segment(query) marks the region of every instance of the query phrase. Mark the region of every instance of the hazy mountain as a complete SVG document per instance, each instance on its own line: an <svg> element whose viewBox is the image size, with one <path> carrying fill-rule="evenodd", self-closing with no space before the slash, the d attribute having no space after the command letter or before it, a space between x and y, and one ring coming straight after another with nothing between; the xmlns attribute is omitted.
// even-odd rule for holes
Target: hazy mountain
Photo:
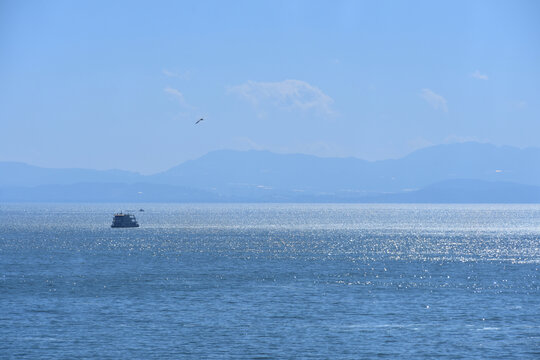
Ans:
<svg viewBox="0 0 540 360"><path fill-rule="evenodd" d="M414 152L402 159L392 161L380 162L379 165L389 173L393 173L405 187L423 186L449 179L474 179L490 181L504 181L535 185L540 185L540 148L527 148L523 149L507 146L498 146L470 142L428 147Z"/></svg>
<svg viewBox="0 0 540 360"><path fill-rule="evenodd" d="M369 170L369 162L353 158L321 158L309 155L293 154L282 155L264 151L214 151L196 160L186 162L163 173L151 176L152 180L162 183L182 185L195 184L202 188L216 188L220 190L231 189L264 187L279 190L336 191L343 189L359 189L359 181Z"/></svg>
<svg viewBox="0 0 540 360"><path fill-rule="evenodd" d="M477 180L459 179L440 182L426 187L420 190L393 194L386 194L377 196L363 200L367 202L398 203L540 203L540 186L525 185L507 182L494 182Z"/></svg>
<svg viewBox="0 0 540 360"><path fill-rule="evenodd" d="M209 188L216 188L221 191L232 188L264 186L282 190L295 190L326 192L349 191L368 193L387 192L395 192L421 188L433 183L451 179L467 178L489 181L504 181L535 185L540 185L540 149L533 148L522 149L475 143L461 143L457 144L434 146L417 151L401 159L370 162L354 158L323 158L307 155L283 155L262 151L218 151L210 153L196 160L186 162L165 172L149 177L154 181L162 183Z"/></svg>
<svg viewBox="0 0 540 360"><path fill-rule="evenodd" d="M540 203L540 186L525 185L505 182L495 182L457 179L445 181L428 186L420 190L386 194L366 195L359 192L308 192L290 191L262 188L234 190L227 193L222 193L171 185L138 183L132 184L110 183L84 183L64 185L42 185L34 187L14 187L0 188L0 202L122 202L129 203L158 202L279 202L322 203L326 202L347 203L355 202L362 203Z"/></svg>
<svg viewBox="0 0 540 360"><path fill-rule="evenodd" d="M370 162L354 158L322 158L310 155L290 154L277 154L266 151L235 151L227 150L211 152L196 160L188 161L159 174L145 176L131 172L115 170L102 171L79 169L47 169L19 163L0 162L0 201L232 201L292 201L307 202L348 201L477 202L491 202L495 199L502 202L528 202L536 196L536 186L540 186L540 148L523 149L475 143L454 144L434 146L422 149L400 159Z"/></svg>
<svg viewBox="0 0 540 360"><path fill-rule="evenodd" d="M43 185L31 187L8 187L0 188L0 201L7 202L138 202L215 202L220 201L220 196L206 191L177 186L155 184L139 183L130 184L120 183L79 183L75 184L53 185Z"/></svg>
<svg viewBox="0 0 540 360"><path fill-rule="evenodd" d="M108 183L115 182L130 183L144 180L144 176L134 172L118 170L107 170L103 171L97 170L71 168L60 169L39 167L17 162L0 162L0 187L11 186L32 186L52 184L71 184L83 182Z"/></svg>

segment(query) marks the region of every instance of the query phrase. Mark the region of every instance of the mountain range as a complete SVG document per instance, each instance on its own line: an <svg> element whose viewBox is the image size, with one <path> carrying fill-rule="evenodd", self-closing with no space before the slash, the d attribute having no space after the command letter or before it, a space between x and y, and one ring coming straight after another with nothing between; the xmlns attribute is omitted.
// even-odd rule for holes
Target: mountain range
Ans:
<svg viewBox="0 0 540 360"><path fill-rule="evenodd" d="M15 162L0 162L0 201L52 201L147 202L359 202L499 202L540 203L540 148L520 148L470 142L434 146L418 150L400 159L369 161L353 158L325 158L300 154L278 154L266 151L242 151L224 150L211 152L195 160L190 160L161 173L146 175L121 170L57 169L43 168Z"/></svg>

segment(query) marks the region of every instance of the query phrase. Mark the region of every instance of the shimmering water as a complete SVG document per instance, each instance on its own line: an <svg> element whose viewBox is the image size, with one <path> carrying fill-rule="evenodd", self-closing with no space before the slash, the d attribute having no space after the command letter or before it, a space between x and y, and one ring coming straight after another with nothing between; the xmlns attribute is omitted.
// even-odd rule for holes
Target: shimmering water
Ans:
<svg viewBox="0 0 540 360"><path fill-rule="evenodd" d="M110 229L113 212L127 208L123 205L0 205L0 357L5 358L321 358L540 358L540 205L142 205L146 211L135 213L142 227L135 229Z"/></svg>

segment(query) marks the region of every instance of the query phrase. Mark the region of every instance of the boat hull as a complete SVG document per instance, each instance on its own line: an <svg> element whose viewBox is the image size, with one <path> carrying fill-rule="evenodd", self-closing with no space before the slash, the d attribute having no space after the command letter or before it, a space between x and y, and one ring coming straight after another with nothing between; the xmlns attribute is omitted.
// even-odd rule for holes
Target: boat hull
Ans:
<svg viewBox="0 0 540 360"><path fill-rule="evenodd" d="M134 215L130 214L120 213L118 213L114 215L113 220L111 227L112 228L130 228L139 227L139 225L136 220Z"/></svg>

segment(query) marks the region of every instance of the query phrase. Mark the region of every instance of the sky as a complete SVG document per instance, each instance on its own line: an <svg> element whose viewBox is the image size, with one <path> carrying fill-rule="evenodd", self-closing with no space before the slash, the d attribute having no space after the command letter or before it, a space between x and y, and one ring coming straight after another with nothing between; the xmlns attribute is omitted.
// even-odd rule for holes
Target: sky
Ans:
<svg viewBox="0 0 540 360"><path fill-rule="evenodd" d="M149 174L165 170L180 163L218 149L265 150L281 153L304 153L327 157L355 157L371 160L401 157L421 147L454 142L475 141L522 147L540 147L540 1L120 1L0 1L0 161L17 161L47 167L70 167L129 170Z"/></svg>

